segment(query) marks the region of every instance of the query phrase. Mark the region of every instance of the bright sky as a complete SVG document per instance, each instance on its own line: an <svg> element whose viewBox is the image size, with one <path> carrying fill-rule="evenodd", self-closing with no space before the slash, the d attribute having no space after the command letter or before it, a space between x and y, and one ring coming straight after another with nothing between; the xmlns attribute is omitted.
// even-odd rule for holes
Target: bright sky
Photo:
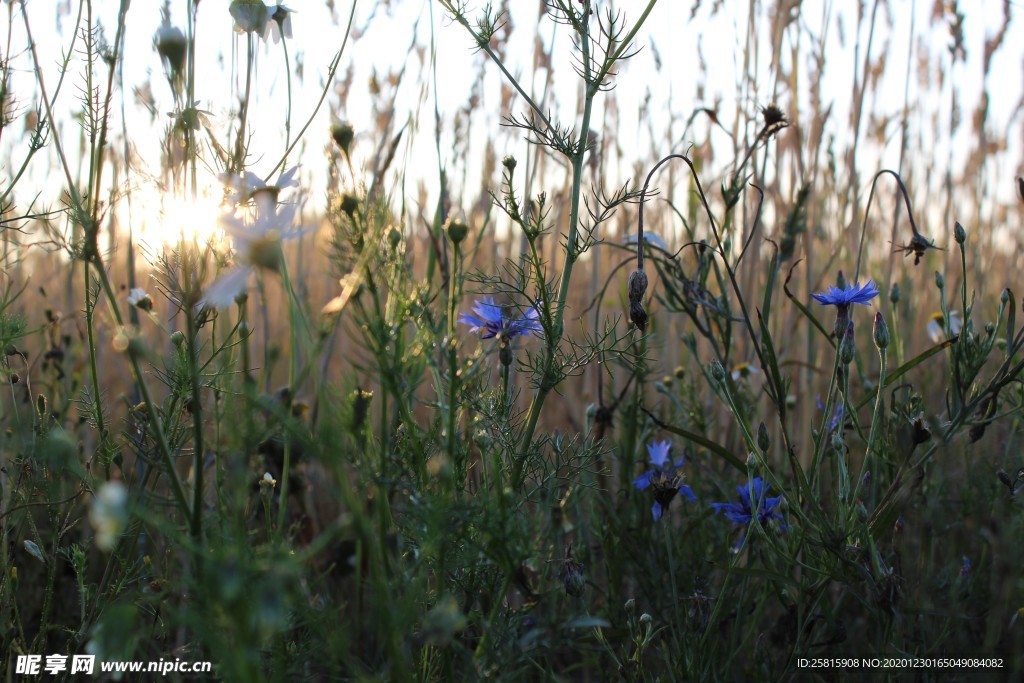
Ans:
<svg viewBox="0 0 1024 683"><path fill-rule="evenodd" d="M417 122L394 166L407 168L406 193L411 198L422 180L435 200L437 155L434 144L433 91L423 89L421 54L428 61L432 19L437 43L438 105L443 119L441 153L457 181L478 175L484 146L494 143L497 158L513 153L522 159L528 149L518 133L499 127L499 73L487 64L480 111L471 128L469 169L452 167L452 115L465 105L482 55L472 52L468 34L428 0L396 0L385 4L362 0L356 10L357 40L350 42L337 77L352 69L352 85L346 105L339 110L333 87L293 160L301 162L308 214L322 206L331 109L356 126L356 152L374 149L380 142L369 138L374 114L367 85L373 72L383 79L409 61L394 109L398 126L412 116ZM758 19L757 81L765 90L736 101L748 3L726 2L714 18L706 1L690 22L691 1L661 0L636 42L645 49L621 70L617 88L621 122L632 122L648 88L655 127L664 120L669 101L682 120L696 107L720 101L723 121L729 128L737 106L751 113L772 100L767 18ZM207 199L187 208L173 201L175 221L157 215L162 190L152 179L160 176L160 141L174 105L152 39L161 22L159 1L135 1L128 12L124 68L126 127L139 161L133 180L146 234L153 236L156 222L172 233L170 222L211 223L219 191L211 180ZM203 0L198 5L197 97L223 141L244 84L245 38L233 32L227 0ZM872 55L889 54L877 99L866 103L867 109L895 117L902 109L909 33L913 19L914 41L948 62L949 31L945 21L932 22L932 0L904 0L880 5ZM963 121L953 150L960 159L975 139L969 122L982 86L983 43L1002 23L1003 2L989 1L963 4L968 62L957 66L952 79L922 95L917 82L917 50L911 72L910 99L920 117L916 124L928 131L932 111L938 111L941 128L948 126L951 82L959 89ZM292 68L301 67L303 79L293 78L293 131L313 113L332 56L342 43L349 2L292 1L294 38L288 42ZM1004 45L991 66L989 126L1008 133L1011 148L1001 156L997 199L1012 202L1012 177L1021 173L1022 87L1024 83L1024 32L1015 16ZM253 89L251 170L264 177L284 151L284 120L288 105L282 45L260 41ZM822 98L835 103L830 129L837 137L837 156L850 141L848 107L853 86L856 2L835 2L828 29L827 71ZM65 0L55 3L26 3L50 93L56 86L60 56L68 44L78 4ZM28 112L36 98L19 3L4 3L0 15L0 35L11 34L12 91ZM538 2L516 0L511 15L510 72L528 75L538 19ZM19 203L39 192L52 203L64 184L52 145L34 163L16 191ZM555 86L550 102L560 108L562 122L573 120L578 89L570 69L568 36L556 31ZM80 68L70 74L61 94L62 139L70 155L76 153L80 136L69 112L79 107ZM28 139L16 122L0 141L0 174L9 179L21 162ZM884 149L864 148L862 170L897 166L899 138L893 134ZM651 156L645 127L623 125L615 132L624 150L637 149L637 160ZM112 39L119 2L113 0L92 2L107 39ZM802 23L817 35L826 2L803 3ZM156 104L156 118L133 101L132 89L149 85ZM698 45L709 70L704 100L696 100ZM639 16L646 2L628 0L614 4L628 19ZM810 83L807 36L799 46L801 80ZM173 2L172 24L185 29L185 1ZM475 200L481 182L466 180L464 202ZM934 158L946 159L945 132L938 134ZM540 37L547 44L553 35L550 21L541 19ZM122 146L120 113L115 114L113 145ZM653 81L655 48L667 68ZM1014 16L1023 9L1016 0L1009 6ZM521 100L512 106L515 111L526 110ZM420 54L411 47L417 44L428 48Z"/></svg>

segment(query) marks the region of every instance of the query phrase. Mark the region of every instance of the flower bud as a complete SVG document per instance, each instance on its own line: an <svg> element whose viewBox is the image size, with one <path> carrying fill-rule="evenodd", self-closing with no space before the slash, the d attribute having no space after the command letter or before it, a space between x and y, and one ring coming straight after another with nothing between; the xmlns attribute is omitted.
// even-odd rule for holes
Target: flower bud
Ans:
<svg viewBox="0 0 1024 683"><path fill-rule="evenodd" d="M839 289L843 290L847 289L847 281L845 276L842 270L839 270L837 275L836 286Z"/></svg>
<svg viewBox="0 0 1024 683"><path fill-rule="evenodd" d="M854 324L850 321L847 326L846 332L840 342L840 359L844 365L848 365L853 361L855 353Z"/></svg>
<svg viewBox="0 0 1024 683"><path fill-rule="evenodd" d="M570 557L565 560L559 573L559 578L562 579L565 590L568 595L575 597L580 597L584 592L586 585L586 581L583 571L585 567L583 564Z"/></svg>
<svg viewBox="0 0 1024 683"><path fill-rule="evenodd" d="M502 165L511 173L514 171L517 165L517 161L514 156L508 155L503 158Z"/></svg>
<svg viewBox="0 0 1024 683"><path fill-rule="evenodd" d="M176 348L181 348L185 341L185 337L184 333L179 330L171 334L170 340Z"/></svg>
<svg viewBox="0 0 1024 683"><path fill-rule="evenodd" d="M876 312L873 330L873 336L876 347L880 349L886 349L890 342L890 337L888 329L881 312Z"/></svg>
<svg viewBox="0 0 1024 683"><path fill-rule="evenodd" d="M831 444L834 450L838 452L843 452L845 445L841 430L836 430L838 431L834 432L831 440Z"/></svg>
<svg viewBox="0 0 1024 683"><path fill-rule="evenodd" d="M898 303L900 299L900 288L898 283L893 283L892 287L891 287L889 296L890 302L894 305Z"/></svg>
<svg viewBox="0 0 1024 683"><path fill-rule="evenodd" d="M766 425L763 421L759 425L757 435L758 448L759 447L763 453L767 453L770 447L770 435Z"/></svg>
<svg viewBox="0 0 1024 683"><path fill-rule="evenodd" d="M752 452L749 452L747 456L746 461L747 468L750 470L756 469L757 461L756 455Z"/></svg>
<svg viewBox="0 0 1024 683"><path fill-rule="evenodd" d="M629 598L626 602L624 606L624 610L625 610L627 614L631 614L635 612L636 606L636 602L634 598Z"/></svg>
<svg viewBox="0 0 1024 683"><path fill-rule="evenodd" d="M342 196L340 204L340 209L351 218L359 209L359 199L354 195L346 193Z"/></svg>
<svg viewBox="0 0 1024 683"><path fill-rule="evenodd" d="M639 621L640 625L646 626L652 624L653 620L652 616L648 613L644 613L640 615Z"/></svg>
<svg viewBox="0 0 1024 683"><path fill-rule="evenodd" d="M959 222L955 222L954 231L954 237L957 243L961 245L965 244L966 238L966 233L964 228Z"/></svg>
<svg viewBox="0 0 1024 683"><path fill-rule="evenodd" d="M1008 302L1011 294L1009 288L1004 288L1001 293L1000 300L1001 304L1005 306Z"/></svg>
<svg viewBox="0 0 1024 683"><path fill-rule="evenodd" d="M351 144L354 138L354 129L348 122L335 124L331 128L331 136L333 140L347 157L349 156Z"/></svg>
<svg viewBox="0 0 1024 683"><path fill-rule="evenodd" d="M464 223L458 220L453 220L448 223L447 232L449 238L453 244L458 245L463 241L468 234L469 227Z"/></svg>
<svg viewBox="0 0 1024 683"><path fill-rule="evenodd" d="M944 277L940 272L936 271L935 276L935 282L938 289L942 290L945 284Z"/></svg>
<svg viewBox="0 0 1024 683"><path fill-rule="evenodd" d="M724 368L718 360L715 359L710 362L710 372L713 379L719 382L723 381L725 377L725 372Z"/></svg>
<svg viewBox="0 0 1024 683"><path fill-rule="evenodd" d="M154 45L161 59L165 61L173 78L183 73L187 48L187 41L185 36L178 27L171 26L169 22L165 21L158 30L154 39Z"/></svg>
<svg viewBox="0 0 1024 683"><path fill-rule="evenodd" d="M392 249L395 249L400 243L402 239L402 234L400 230L394 227L393 227L388 231L387 238L388 242Z"/></svg>

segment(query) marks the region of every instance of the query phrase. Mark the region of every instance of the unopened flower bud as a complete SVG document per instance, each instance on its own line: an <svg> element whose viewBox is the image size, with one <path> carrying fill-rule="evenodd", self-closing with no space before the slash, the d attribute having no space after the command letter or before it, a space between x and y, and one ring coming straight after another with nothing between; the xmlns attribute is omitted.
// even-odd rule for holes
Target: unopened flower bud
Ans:
<svg viewBox="0 0 1024 683"><path fill-rule="evenodd" d="M873 336L875 344L879 349L886 349L890 342L890 337L888 329L881 312L876 312L873 330Z"/></svg>
<svg viewBox="0 0 1024 683"><path fill-rule="evenodd" d="M466 224L458 220L453 220L448 223L447 232L449 238L453 244L458 245L464 240L468 233L469 228Z"/></svg>
<svg viewBox="0 0 1024 683"><path fill-rule="evenodd" d="M747 468L751 470L755 468L757 464L757 460L756 456L753 452L749 452L747 456L746 461Z"/></svg>
<svg viewBox="0 0 1024 683"><path fill-rule="evenodd" d="M341 210L351 218L358 211L360 202L356 196L347 193L342 196L340 206Z"/></svg>
<svg viewBox="0 0 1024 683"><path fill-rule="evenodd" d="M891 303L895 305L899 302L900 298L900 288L898 283L893 283L893 284L890 290L889 298Z"/></svg>
<svg viewBox="0 0 1024 683"><path fill-rule="evenodd" d="M838 452L843 452L845 445L844 440L842 434L840 430L837 430L832 437L831 444L834 450Z"/></svg>
<svg viewBox="0 0 1024 683"><path fill-rule="evenodd" d="M844 274L842 270L839 270L837 275L836 286L839 289L843 290L847 289L847 281Z"/></svg>
<svg viewBox="0 0 1024 683"><path fill-rule="evenodd" d="M185 337L184 333L179 330L172 333L170 337L171 341L176 348L181 348L185 341Z"/></svg>
<svg viewBox="0 0 1024 683"><path fill-rule="evenodd" d="M402 239L402 234L400 230L394 227L392 227L387 234L387 239L390 246L394 250L400 243Z"/></svg>
<svg viewBox="0 0 1024 683"><path fill-rule="evenodd" d="M945 284L944 277L940 272L936 271L935 276L935 282L938 289L942 290Z"/></svg>
<svg viewBox="0 0 1024 683"><path fill-rule="evenodd" d="M762 421L759 425L757 433L757 437L758 447L761 449L762 453L767 453L770 447L770 435L766 424Z"/></svg>
<svg viewBox="0 0 1024 683"><path fill-rule="evenodd" d="M1010 297L1011 292L1008 288L1004 288L1001 293L1000 300L1001 304L1005 306L1008 302Z"/></svg>
<svg viewBox="0 0 1024 683"><path fill-rule="evenodd" d="M559 578L562 579L565 590L568 595L575 597L580 597L584 592L586 585L586 580L583 573L584 565L570 557L565 560L559 573Z"/></svg>
<svg viewBox="0 0 1024 683"><path fill-rule="evenodd" d="M514 156L508 155L503 158L502 164L510 173L513 172L517 165L517 161Z"/></svg>
<svg viewBox="0 0 1024 683"><path fill-rule="evenodd" d="M965 244L966 238L966 232L962 225L958 222L955 222L954 231L954 237L957 243L961 245Z"/></svg>
<svg viewBox="0 0 1024 683"><path fill-rule="evenodd" d="M636 602L634 598L629 598L626 602L624 606L624 610L629 614L634 613L636 608Z"/></svg>
<svg viewBox="0 0 1024 683"><path fill-rule="evenodd" d="M639 621L640 625L646 626L651 624L654 621L651 615L647 613L644 613L640 616Z"/></svg>
<svg viewBox="0 0 1024 683"><path fill-rule="evenodd" d="M724 368L718 360L715 359L710 362L710 372L713 379L720 382L725 379L725 372Z"/></svg>
<svg viewBox="0 0 1024 683"><path fill-rule="evenodd" d="M333 140L347 157L349 156L351 144L354 138L354 129L348 122L335 124L331 128L331 136Z"/></svg>
<svg viewBox="0 0 1024 683"><path fill-rule="evenodd" d="M853 361L855 353L854 324L850 321L847 326L846 332L840 342L840 359L844 365L848 365Z"/></svg>

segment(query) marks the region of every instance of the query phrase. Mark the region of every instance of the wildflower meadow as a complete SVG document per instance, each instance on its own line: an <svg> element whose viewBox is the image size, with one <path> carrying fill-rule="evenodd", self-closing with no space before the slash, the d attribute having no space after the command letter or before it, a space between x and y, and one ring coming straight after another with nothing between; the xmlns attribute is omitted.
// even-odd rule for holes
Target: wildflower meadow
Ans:
<svg viewBox="0 0 1024 683"><path fill-rule="evenodd" d="M1024 673L1024 216L1024 10L1019 2L869 0L835 2L656 0L294 0L286 6L257 0L0 0L0 383L0 678L5 681L646 681L1019 680Z"/></svg>

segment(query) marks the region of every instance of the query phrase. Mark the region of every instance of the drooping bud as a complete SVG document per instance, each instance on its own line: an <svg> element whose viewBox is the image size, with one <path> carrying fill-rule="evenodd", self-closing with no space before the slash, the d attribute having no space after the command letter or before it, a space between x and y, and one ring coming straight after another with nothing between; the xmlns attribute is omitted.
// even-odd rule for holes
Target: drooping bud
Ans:
<svg viewBox="0 0 1024 683"><path fill-rule="evenodd" d="M643 306L642 301L648 286L648 279L646 273L642 270L637 270L633 271L629 278L628 287L628 297L630 309L630 319L633 323L642 333L646 331L648 316Z"/></svg>
<svg viewBox="0 0 1024 683"><path fill-rule="evenodd" d="M876 347L880 349L886 349L890 342L890 337L888 329L881 312L876 312L873 329L873 336Z"/></svg>

